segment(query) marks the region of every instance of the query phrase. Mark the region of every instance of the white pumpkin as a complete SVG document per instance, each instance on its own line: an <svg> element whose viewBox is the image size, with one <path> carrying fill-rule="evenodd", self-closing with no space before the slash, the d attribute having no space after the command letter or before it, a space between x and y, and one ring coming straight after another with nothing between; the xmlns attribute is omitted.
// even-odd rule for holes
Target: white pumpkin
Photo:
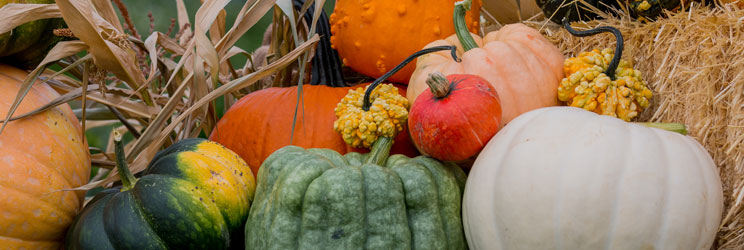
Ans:
<svg viewBox="0 0 744 250"><path fill-rule="evenodd" d="M513 120L492 138L476 160L468 178L463 200L463 218L467 240L471 249L571 249L609 249L622 250L651 249L662 250L709 249L713 243L721 218L723 204L721 183L717 168L706 150L692 138L676 133L625 122L619 119L571 107L548 107L527 112Z"/></svg>

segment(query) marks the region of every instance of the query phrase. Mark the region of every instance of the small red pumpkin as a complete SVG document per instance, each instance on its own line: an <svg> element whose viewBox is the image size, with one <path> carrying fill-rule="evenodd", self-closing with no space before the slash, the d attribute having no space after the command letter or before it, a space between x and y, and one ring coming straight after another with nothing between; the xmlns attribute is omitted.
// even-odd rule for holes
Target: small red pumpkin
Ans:
<svg viewBox="0 0 744 250"><path fill-rule="evenodd" d="M491 138L496 134L499 129L502 111L500 98L495 90L489 82L477 75L454 74L446 77L440 73L436 72L430 74L426 82L430 91L423 91L413 105L410 112L408 123L413 142L422 153L444 161L462 161L477 155Z"/></svg>

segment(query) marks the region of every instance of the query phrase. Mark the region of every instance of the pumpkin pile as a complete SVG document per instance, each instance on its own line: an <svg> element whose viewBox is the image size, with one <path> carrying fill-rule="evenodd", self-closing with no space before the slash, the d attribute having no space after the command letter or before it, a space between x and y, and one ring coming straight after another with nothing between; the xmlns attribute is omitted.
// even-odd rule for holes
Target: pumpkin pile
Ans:
<svg viewBox="0 0 744 250"><path fill-rule="evenodd" d="M481 5L499 6L499 1L462 0L337 1L331 18L302 0L293 0L289 8L304 14L302 18L320 42L314 53L293 61L312 64L309 83L288 87L271 87L249 92L223 92L243 96L211 123L198 119L158 141L148 127L127 129L133 137L149 137L160 146L148 151L126 146L124 134L115 128L112 133L113 155L101 154L112 159L108 186L86 200L83 190L90 177L91 163L107 163L101 159L93 159L79 122L67 104L34 113L41 105L75 98L76 92L61 97L44 82L35 83L19 107L11 106L29 74L11 66L0 65L0 85L9 91L0 92L0 115L9 110L31 114L2 125L0 137L0 215L0 246L13 248L72 249L478 249L710 249L714 243L724 209L721 177L708 151L688 135L684 124L640 122L640 114L651 106L654 95L640 70L623 57L623 36L612 26L576 32L570 22L598 16L594 13L574 10L577 3L567 5L551 0L530 1L522 10L520 0L503 5L516 4L516 16L500 11L501 20L523 20L525 14L543 10L547 19L561 23L570 34L583 37L610 32L616 37L616 47L591 49L568 58L536 29L514 22L481 36ZM45 36L56 20L37 20L0 36L0 56L25 65L57 41ZM671 0L635 0L628 2L634 17L645 20L663 17L664 11L685 8L684 2ZM204 67L183 71L195 86L207 82L209 91L223 81L219 72L204 80ZM203 34L197 34L194 65L211 65L209 58L225 40L214 43L216 49L204 51ZM177 96L158 94L144 86L142 90L168 105L184 105ZM222 68L212 67L232 74L223 86L256 80ZM347 82L344 66L375 81ZM172 68L171 62L152 55L161 75ZM604 12L609 1L584 1ZM132 119L110 109L124 127ZM275 18L283 13L286 3L276 3ZM117 87L116 91L136 95L137 91ZM221 35L217 25L210 30L210 37ZM92 61L86 62L84 72L95 69ZM267 68L260 68L250 74L262 75Z"/></svg>

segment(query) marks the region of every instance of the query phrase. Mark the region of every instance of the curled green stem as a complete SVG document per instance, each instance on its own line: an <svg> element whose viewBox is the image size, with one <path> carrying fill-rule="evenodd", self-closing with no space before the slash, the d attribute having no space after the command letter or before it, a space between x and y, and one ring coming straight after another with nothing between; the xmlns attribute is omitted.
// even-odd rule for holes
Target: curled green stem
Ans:
<svg viewBox="0 0 744 250"><path fill-rule="evenodd" d="M124 147L122 141L122 135L118 131L114 130L114 134L115 158L116 165L118 172L120 178L122 183L122 187L121 191L125 191L129 190L134 187L137 180L129 169L124 151Z"/></svg>
<svg viewBox="0 0 744 250"><path fill-rule="evenodd" d="M471 8L472 0L463 0L455 4L454 17L455 32L459 40L463 47L464 51L468 51L474 48L478 48L478 45L472 37L467 27L467 24L465 18L466 14Z"/></svg>

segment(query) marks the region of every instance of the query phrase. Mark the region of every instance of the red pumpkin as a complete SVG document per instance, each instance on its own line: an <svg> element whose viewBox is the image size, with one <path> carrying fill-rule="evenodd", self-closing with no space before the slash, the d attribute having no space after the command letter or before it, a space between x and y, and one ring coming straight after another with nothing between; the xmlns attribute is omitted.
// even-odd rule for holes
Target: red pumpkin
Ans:
<svg viewBox="0 0 744 250"><path fill-rule="evenodd" d="M422 92L413 105L409 115L408 125L414 143L422 153L444 161L462 161L476 156L499 129L502 111L500 99L496 91L488 81L476 75L450 75L445 78L441 73L436 72L429 75L426 83L429 87L429 91Z"/></svg>

